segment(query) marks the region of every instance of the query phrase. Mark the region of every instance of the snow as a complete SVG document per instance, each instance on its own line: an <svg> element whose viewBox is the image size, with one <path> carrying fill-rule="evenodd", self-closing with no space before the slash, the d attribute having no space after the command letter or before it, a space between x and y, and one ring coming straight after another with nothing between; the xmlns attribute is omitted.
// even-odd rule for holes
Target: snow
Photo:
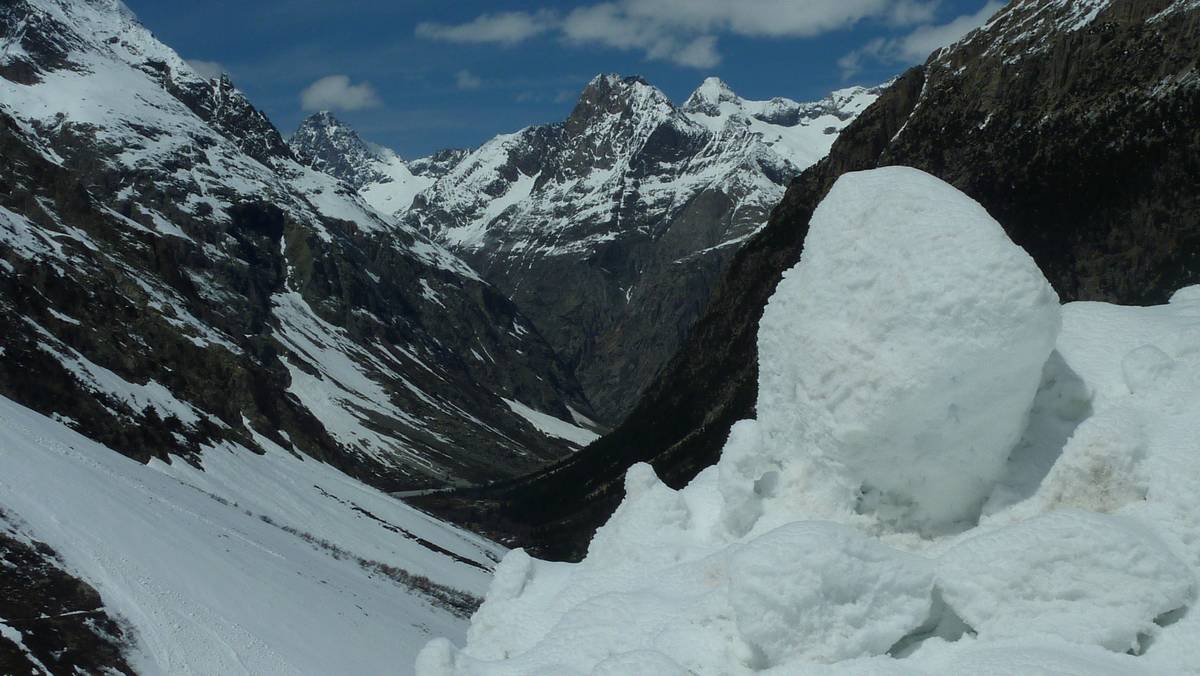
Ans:
<svg viewBox="0 0 1200 676"><path fill-rule="evenodd" d="M183 463L141 465L81 436L56 422L0 397L0 509L20 518L19 527L57 550L68 570L97 588L108 611L129 624L135 643L130 662L139 673L411 673L412 656L431 635L461 636L466 622L434 603L430 597L379 572L374 561L432 578L435 582L472 593L482 591L499 548L479 538L441 524L317 461L303 460L258 436L267 453L259 457L240 447L209 448L203 455L204 472Z"/></svg>
<svg viewBox="0 0 1200 676"><path fill-rule="evenodd" d="M1158 537L1144 532L1136 522L1112 515L1064 509L968 538L956 544L938 562L938 586L946 603L982 637L990 639L1053 634L1074 643L1098 645L1119 652L1139 649L1139 636L1153 633L1155 617L1183 607L1192 599L1195 584L1191 571Z"/></svg>
<svg viewBox="0 0 1200 676"><path fill-rule="evenodd" d="M761 142L800 169L806 168L827 155L839 132L878 97L876 92L863 87L853 87L835 91L822 101L804 104L784 98L756 101L742 99L718 78L709 77L695 90L682 107L690 119L717 134L727 133L727 129L746 129L758 136Z"/></svg>
<svg viewBox="0 0 1200 676"><path fill-rule="evenodd" d="M970 518L988 496L1021 432L1059 328L1059 300L1031 258L1008 240L1002 228L976 203L932 176L902 166L843 175L814 213L800 263L787 273L765 309L760 329L759 420L767 462L779 473L784 502L798 481L815 472L860 489L864 495L859 506L911 526L936 527Z"/></svg>
<svg viewBox="0 0 1200 676"><path fill-rule="evenodd" d="M926 559L891 548L842 525L820 522L795 522L776 529L747 544L734 555L730 570L730 597L739 633L764 656L767 667L798 660L829 662L880 654L927 621L932 605L933 568Z"/></svg>
<svg viewBox="0 0 1200 676"><path fill-rule="evenodd" d="M424 430L427 426L423 421L397 406L379 379L392 371L381 359L353 341L345 330L321 319L298 292L289 291L273 295L272 304L278 327L274 335L286 351L284 362L290 374L289 392L317 417L331 436L346 447L387 463L395 463L399 457L424 466L429 459L419 457L413 448L405 444L402 432L381 430L372 421L385 420L396 421L410 430ZM375 367L376 373L370 372L369 367Z"/></svg>
<svg viewBox="0 0 1200 676"><path fill-rule="evenodd" d="M761 330L779 344L760 353L760 371L809 375L833 368L850 396L877 396L855 430L890 424L895 436L877 436L871 451L883 470L903 477L918 465L939 483L905 485L914 504L939 506L967 475L974 508L940 529L922 529L862 498L863 450L852 435L815 434L797 424L795 437L772 436L772 423L792 420L807 381L778 379L776 395L759 399L758 419L736 423L719 460L678 491L662 483L647 464L634 465L625 476L625 498L577 564L540 561L514 549L501 563L463 644L442 639L429 643L417 660L421 676L483 676L528 674L867 675L873 676L1183 674L1200 672L1200 617L1193 610L1200 556L1200 286L1180 290L1166 306L1124 307L1098 303L1057 304L1041 276L977 205L932 178L893 168L850 177L833 189L811 229L802 264L779 286ZM903 409L920 419L926 402L960 404L959 417L923 418L931 445L914 445L908 420L884 414ZM950 460L965 440L990 440L989 467L959 466ZM846 283L861 283L802 322L786 322L788 313ZM801 340L839 330L845 347L816 356ZM918 361L921 333L940 359ZM965 433L957 429L980 408L991 412ZM797 282L813 270L825 273L808 285ZM851 378L858 369L873 374L860 382ZM928 449L950 455L932 463Z"/></svg>
<svg viewBox="0 0 1200 676"><path fill-rule="evenodd" d="M507 399L502 399L513 412L528 422L539 431L548 436L564 439L582 447L587 445L600 436L595 432L534 409L518 401ZM576 415L572 410L572 416Z"/></svg>
<svg viewBox="0 0 1200 676"><path fill-rule="evenodd" d="M391 215L405 211L411 206L415 197L434 183L436 179L431 176L414 174L407 163L392 151L384 149L379 152L378 162L375 167L383 177L360 188L359 193L366 203L381 213Z"/></svg>

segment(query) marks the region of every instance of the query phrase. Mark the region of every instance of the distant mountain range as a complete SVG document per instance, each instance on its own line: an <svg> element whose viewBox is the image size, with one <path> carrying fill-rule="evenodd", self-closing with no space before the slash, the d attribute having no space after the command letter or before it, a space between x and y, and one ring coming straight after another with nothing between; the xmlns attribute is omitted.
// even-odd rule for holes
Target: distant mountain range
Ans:
<svg viewBox="0 0 1200 676"><path fill-rule="evenodd" d="M876 98L880 89L848 88L809 104L778 97L767 101L743 100L718 78L709 78L679 107L642 78L599 75L586 86L570 116L562 123L532 127L496 137L472 152L448 151L407 163L389 150L371 146L327 112L304 120L289 142L300 159L353 185L365 202L459 254L526 314L579 382L602 422L618 423L653 376L671 356L709 300L713 287L738 247L762 227L790 180L826 154L838 133Z"/></svg>

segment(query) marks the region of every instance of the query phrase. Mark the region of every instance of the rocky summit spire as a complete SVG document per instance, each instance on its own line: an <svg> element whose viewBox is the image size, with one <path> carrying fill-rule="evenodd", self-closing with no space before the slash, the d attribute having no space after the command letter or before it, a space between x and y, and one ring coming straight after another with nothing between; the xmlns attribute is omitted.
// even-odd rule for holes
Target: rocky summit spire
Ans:
<svg viewBox="0 0 1200 676"><path fill-rule="evenodd" d="M330 111L320 111L303 120L288 142L301 162L341 179L357 188L380 178L376 164L377 152L350 127L342 123Z"/></svg>

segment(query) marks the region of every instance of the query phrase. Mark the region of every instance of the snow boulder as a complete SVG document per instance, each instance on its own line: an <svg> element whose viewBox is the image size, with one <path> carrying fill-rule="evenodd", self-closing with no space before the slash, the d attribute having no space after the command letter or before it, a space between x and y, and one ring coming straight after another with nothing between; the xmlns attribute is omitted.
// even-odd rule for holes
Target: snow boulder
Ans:
<svg viewBox="0 0 1200 676"><path fill-rule="evenodd" d="M740 635L757 650L770 668L795 660L826 663L880 654L929 620L932 604L933 566L926 558L896 550L845 526L824 522L796 522L774 530L744 545L734 556L730 568L730 598Z"/></svg>
<svg viewBox="0 0 1200 676"><path fill-rule="evenodd" d="M814 212L800 262L786 273L765 310L759 331L759 423L764 449L785 479L823 470L861 499L857 508L903 528L926 529L975 518L1019 438L1060 326L1058 298L1030 256L1014 243L979 204L937 178L912 168L890 167L843 175Z"/></svg>
<svg viewBox="0 0 1200 676"><path fill-rule="evenodd" d="M1167 546L1138 522L1126 518L1071 509L1058 511L968 538L949 549L938 562L937 584L946 603L983 638L988 640L1056 636L1074 643L1097 645L1120 653L1139 647L1139 635L1153 635L1157 630L1154 618L1187 605L1193 594L1193 573Z"/></svg>

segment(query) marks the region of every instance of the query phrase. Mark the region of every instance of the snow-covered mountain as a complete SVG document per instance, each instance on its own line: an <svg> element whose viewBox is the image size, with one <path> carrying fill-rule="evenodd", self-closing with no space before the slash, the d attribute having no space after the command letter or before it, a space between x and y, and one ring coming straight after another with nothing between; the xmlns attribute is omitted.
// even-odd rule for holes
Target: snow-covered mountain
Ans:
<svg viewBox="0 0 1200 676"><path fill-rule="evenodd" d="M486 480L522 473L568 454L596 435L578 424L591 414L586 398L531 322L457 256L413 229L382 217L343 182L300 163L274 127L227 78L205 80L142 26L119 0L14 0L0 4L0 486L0 672L132 670L143 673L403 672L428 631L460 632L499 548L410 510L380 492Z"/></svg>
<svg viewBox="0 0 1200 676"><path fill-rule="evenodd" d="M227 79L207 81L150 35L117 0L21 0L0 8L4 44L0 69L0 134L6 160L0 170L0 315L6 328L0 360L0 394L68 422L72 427L134 458L199 457L210 444L235 441L253 449L255 429L282 445L333 464L378 486L397 489L524 472L570 451L588 431L569 441L539 415L569 427L591 414L584 396L529 320L455 255L412 229L381 217L342 182L298 163L276 130Z"/></svg>
<svg viewBox="0 0 1200 676"><path fill-rule="evenodd" d="M840 130L875 99L879 89L849 88L812 104L782 99L744 101L717 78L709 78L679 107L641 78L599 75L586 86L568 120L498 136L449 165L423 160L408 165L389 152L372 148L327 114L305 120L290 142L302 158L357 187L366 201L437 240L466 259L525 312L575 374L601 417L615 423L631 408L639 392L675 349L706 303L718 277L739 245L761 228L791 178L826 154Z"/></svg>
<svg viewBox="0 0 1200 676"><path fill-rule="evenodd" d="M392 150L363 141L356 131L342 123L328 111L322 111L305 119L288 142L300 162L341 179L356 189L363 200L381 213L390 215L407 210L418 193L430 187L440 177L448 172L467 152L460 150L447 150L409 162L404 160Z"/></svg>

